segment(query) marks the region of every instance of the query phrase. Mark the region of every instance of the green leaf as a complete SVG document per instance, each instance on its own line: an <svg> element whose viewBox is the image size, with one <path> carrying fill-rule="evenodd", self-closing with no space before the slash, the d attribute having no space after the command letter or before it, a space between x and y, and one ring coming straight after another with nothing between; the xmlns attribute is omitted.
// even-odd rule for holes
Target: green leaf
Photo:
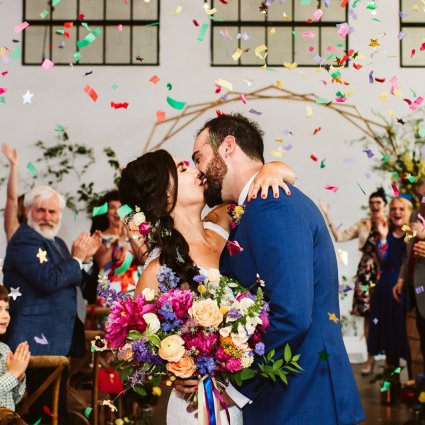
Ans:
<svg viewBox="0 0 425 425"><path fill-rule="evenodd" d="M160 375L156 375L158 376L154 376L151 382L153 387L157 386L160 386L162 380L162 376Z"/></svg>
<svg viewBox="0 0 425 425"><path fill-rule="evenodd" d="M135 392L143 396L146 396L147 394L145 390L145 389L141 386L138 385L133 388Z"/></svg>
<svg viewBox="0 0 425 425"><path fill-rule="evenodd" d="M281 368L283 364L283 359L280 359L276 361L273 365L273 370L276 370Z"/></svg>
<svg viewBox="0 0 425 425"><path fill-rule="evenodd" d="M292 361L298 362L297 361L299 360L300 356L300 354L296 354L298 355L294 355L292 359Z"/></svg>
<svg viewBox="0 0 425 425"><path fill-rule="evenodd" d="M300 370L302 370L304 369L300 366L299 365L297 362L293 361L290 363L293 367L294 366Z"/></svg>
<svg viewBox="0 0 425 425"><path fill-rule="evenodd" d="M281 380L287 385L288 385L288 383L286 375L284 371L280 370L278 370L278 373Z"/></svg>
<svg viewBox="0 0 425 425"><path fill-rule="evenodd" d="M285 362L289 363L291 361L292 353L289 344L286 344L284 352L284 356Z"/></svg>
<svg viewBox="0 0 425 425"><path fill-rule="evenodd" d="M287 364L284 368L287 370L288 370L295 373L300 373L299 370L295 369L288 365Z"/></svg>
<svg viewBox="0 0 425 425"><path fill-rule="evenodd" d="M160 338L156 335L155 334L153 335L149 335L147 338L151 343L157 347L160 347L161 343L161 342Z"/></svg>
<svg viewBox="0 0 425 425"><path fill-rule="evenodd" d="M241 378L244 382L244 380L248 380L254 378L256 374L252 369L246 368L248 369L242 369L241 374Z"/></svg>
<svg viewBox="0 0 425 425"><path fill-rule="evenodd" d="M133 330L134 331L130 331L127 336L127 339L136 340L140 338L141 337L141 333L137 331Z"/></svg>
<svg viewBox="0 0 425 425"><path fill-rule="evenodd" d="M275 349L272 349L267 355L267 360L269 361L274 357L275 353Z"/></svg>

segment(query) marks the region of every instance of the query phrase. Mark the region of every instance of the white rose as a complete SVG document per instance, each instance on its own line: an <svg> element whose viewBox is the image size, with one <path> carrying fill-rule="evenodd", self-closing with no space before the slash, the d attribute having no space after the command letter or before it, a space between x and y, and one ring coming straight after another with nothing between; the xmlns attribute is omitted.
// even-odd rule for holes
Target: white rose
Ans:
<svg viewBox="0 0 425 425"><path fill-rule="evenodd" d="M246 297L239 301L239 307L243 315L245 315L248 313L248 309L254 304L254 301L250 298Z"/></svg>
<svg viewBox="0 0 425 425"><path fill-rule="evenodd" d="M146 218L143 212L137 212L133 217L133 221L136 226L138 226L142 223L146 221Z"/></svg>
<svg viewBox="0 0 425 425"><path fill-rule="evenodd" d="M241 360L242 366L243 368L247 368L251 366L254 360L254 357L250 355L244 354L243 356L242 354Z"/></svg>
<svg viewBox="0 0 425 425"><path fill-rule="evenodd" d="M148 326L146 333L152 335L157 333L160 328L160 322L157 316L153 313L147 313L143 315L143 318L146 322Z"/></svg>
<svg viewBox="0 0 425 425"><path fill-rule="evenodd" d="M155 295L155 291L153 289L149 288L144 288L146 289L143 289L142 293L144 296L146 301L152 301L154 299Z"/></svg>
<svg viewBox="0 0 425 425"><path fill-rule="evenodd" d="M212 268L208 270L207 277L208 281L211 282L219 281L221 276L219 270Z"/></svg>

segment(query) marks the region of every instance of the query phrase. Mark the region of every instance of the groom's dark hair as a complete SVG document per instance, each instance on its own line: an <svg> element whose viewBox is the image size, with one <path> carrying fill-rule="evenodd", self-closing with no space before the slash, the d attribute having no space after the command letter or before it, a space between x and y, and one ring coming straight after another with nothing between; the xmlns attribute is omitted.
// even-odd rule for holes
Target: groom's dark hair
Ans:
<svg viewBox="0 0 425 425"><path fill-rule="evenodd" d="M197 136L204 130L208 129L210 136L211 143L214 149L218 148L226 137L230 135L234 137L237 144L241 149L249 158L260 161L264 164L264 143L262 137L264 133L257 123L247 118L239 113L232 113L230 114L222 114L214 118L207 121L202 128L198 131Z"/></svg>

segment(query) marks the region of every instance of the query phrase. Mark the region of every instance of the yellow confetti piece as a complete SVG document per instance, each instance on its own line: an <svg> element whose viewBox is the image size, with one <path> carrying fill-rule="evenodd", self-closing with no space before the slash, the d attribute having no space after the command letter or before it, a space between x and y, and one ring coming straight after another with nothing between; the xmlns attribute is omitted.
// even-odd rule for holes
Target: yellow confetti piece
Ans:
<svg viewBox="0 0 425 425"><path fill-rule="evenodd" d="M380 46L379 41L378 43L378 39L370 39L370 43L369 46L373 48Z"/></svg>
<svg viewBox="0 0 425 425"><path fill-rule="evenodd" d="M214 83L216 84L229 90L229 91L233 91L233 85L232 83L220 78L219 80Z"/></svg>
<svg viewBox="0 0 425 425"><path fill-rule="evenodd" d="M181 14L182 10L183 10L182 6L177 6L176 10L170 14L174 15L178 15Z"/></svg>
<svg viewBox="0 0 425 425"><path fill-rule="evenodd" d="M278 158L282 157L283 153L284 153L283 149L279 147L277 150L271 152L272 156L274 157L278 157Z"/></svg>
<svg viewBox="0 0 425 425"><path fill-rule="evenodd" d="M278 89L282 89L282 84L281 80L277 80L276 83L276 85Z"/></svg>
<svg viewBox="0 0 425 425"><path fill-rule="evenodd" d="M337 323L339 322L339 318L334 314L336 313L328 313L329 317L329 320L334 321L332 322Z"/></svg>
<svg viewBox="0 0 425 425"><path fill-rule="evenodd" d="M205 9L206 14L208 15L212 15L217 12L217 9L215 8L211 9Z"/></svg>
<svg viewBox="0 0 425 425"><path fill-rule="evenodd" d="M361 53L357 55L356 60L356 61L361 60L366 58L365 54Z"/></svg>
<svg viewBox="0 0 425 425"><path fill-rule="evenodd" d="M310 106L306 106L306 116L307 118L311 118L313 116L313 112L311 107Z"/></svg>
<svg viewBox="0 0 425 425"><path fill-rule="evenodd" d="M348 266L348 252L344 250L340 249L338 249L338 254L337 258L346 266Z"/></svg>
<svg viewBox="0 0 425 425"><path fill-rule="evenodd" d="M272 27L269 32L270 35L275 35L276 34L276 30L275 27Z"/></svg>
<svg viewBox="0 0 425 425"><path fill-rule="evenodd" d="M400 90L396 88L394 88L393 93L394 96L401 98L403 97L403 93L402 90Z"/></svg>
<svg viewBox="0 0 425 425"><path fill-rule="evenodd" d="M283 12L283 19L289 21L293 19L288 15L287 16L286 12Z"/></svg>
<svg viewBox="0 0 425 425"><path fill-rule="evenodd" d="M372 288L376 286L376 284L372 282L370 282L370 288Z"/></svg>
<svg viewBox="0 0 425 425"><path fill-rule="evenodd" d="M7 53L7 49L5 47L1 47L0 52L0 56L4 57L4 55L5 57Z"/></svg>
<svg viewBox="0 0 425 425"><path fill-rule="evenodd" d="M285 140L282 138L275 138L275 141L281 143L283 143Z"/></svg>
<svg viewBox="0 0 425 425"><path fill-rule="evenodd" d="M413 4L412 7L412 11L419 11L419 5L415 4Z"/></svg>
<svg viewBox="0 0 425 425"><path fill-rule="evenodd" d="M241 56L243 52L243 50L239 48L237 48L237 50L233 53L232 57L234 61L237 61Z"/></svg>
<svg viewBox="0 0 425 425"><path fill-rule="evenodd" d="M387 109L387 114L389 117L393 117L395 116L395 112L391 109Z"/></svg>
<svg viewBox="0 0 425 425"><path fill-rule="evenodd" d="M284 62L283 65L286 68L290 70L293 70L297 68L298 64L296 62L292 63L292 64L288 62Z"/></svg>
<svg viewBox="0 0 425 425"><path fill-rule="evenodd" d="M37 256L40 262L40 264L44 264L43 263L48 261L47 256L47 251L43 251L40 247L36 256Z"/></svg>
<svg viewBox="0 0 425 425"><path fill-rule="evenodd" d="M256 56L263 60L266 58L267 54L266 52L263 56L262 53L267 51L267 46L263 44L261 45L256 47L254 52Z"/></svg>
<svg viewBox="0 0 425 425"><path fill-rule="evenodd" d="M388 98L388 96L387 92L383 92L379 94L378 97L381 102L387 102Z"/></svg>

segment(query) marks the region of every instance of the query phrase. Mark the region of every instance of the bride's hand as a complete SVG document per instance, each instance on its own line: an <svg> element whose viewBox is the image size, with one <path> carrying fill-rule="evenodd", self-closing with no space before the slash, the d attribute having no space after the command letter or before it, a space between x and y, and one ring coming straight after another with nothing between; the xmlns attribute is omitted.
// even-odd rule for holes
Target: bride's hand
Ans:
<svg viewBox="0 0 425 425"><path fill-rule="evenodd" d="M262 199L266 199L270 186L273 190L273 194L275 198L279 198L279 186L283 189L288 196L291 193L285 181L288 181L289 184L295 184L295 174L289 166L280 162L271 162L264 165L252 182L248 192L248 202L251 199L255 199L261 189L261 195Z"/></svg>
<svg viewBox="0 0 425 425"><path fill-rule="evenodd" d="M182 394L183 395L193 393L197 391L198 387L198 380L196 379L176 379L173 384L176 391Z"/></svg>

